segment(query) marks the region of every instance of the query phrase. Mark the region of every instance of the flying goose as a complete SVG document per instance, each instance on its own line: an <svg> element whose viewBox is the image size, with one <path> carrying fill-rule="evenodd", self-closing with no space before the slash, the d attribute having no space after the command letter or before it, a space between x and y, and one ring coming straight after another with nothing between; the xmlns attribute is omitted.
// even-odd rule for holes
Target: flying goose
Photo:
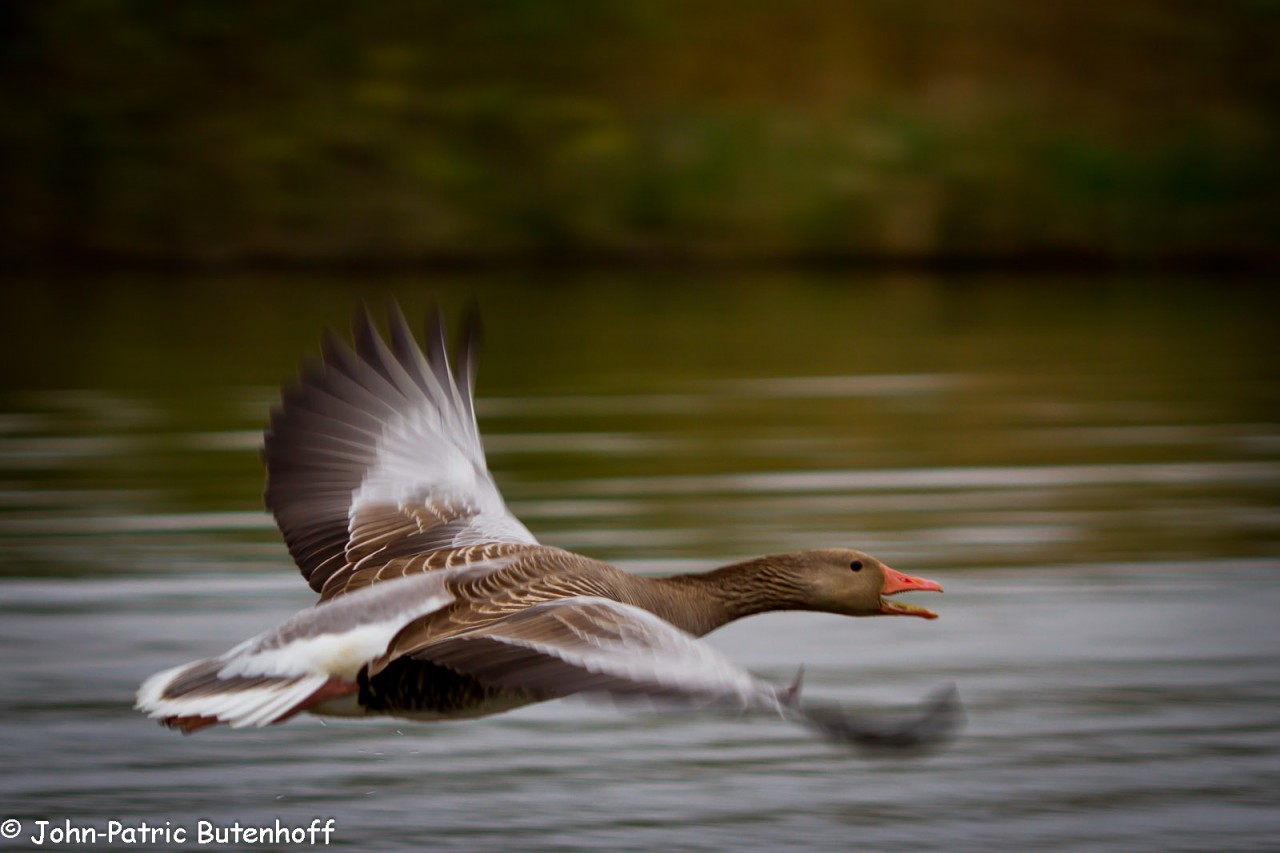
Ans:
<svg viewBox="0 0 1280 853"><path fill-rule="evenodd" d="M835 705L801 702L799 681L785 688L755 677L697 638L737 618L774 610L814 610L856 616L891 615L936 618L936 613L888 597L906 591L941 591L939 584L897 572L866 553L844 549L814 550L757 558L705 573L656 578L633 575L607 563L540 543L508 509L487 467L473 403L478 326L474 313L465 327L456 375L450 368L440 311L428 318L425 355L394 303L385 340L365 310L354 323L354 350L328 330L322 346L322 362L308 361L272 413L263 446L267 473L265 500L296 563L319 599L317 605L219 655L154 674L138 689L136 708L185 734L223 722L234 728L280 723L302 712L340 716L389 716L422 720L476 717L577 693L676 700L680 703L773 714L807 725L832 738L866 747L916 747L938 742L956 730L963 716L953 688L945 688L912 717L864 719Z"/></svg>

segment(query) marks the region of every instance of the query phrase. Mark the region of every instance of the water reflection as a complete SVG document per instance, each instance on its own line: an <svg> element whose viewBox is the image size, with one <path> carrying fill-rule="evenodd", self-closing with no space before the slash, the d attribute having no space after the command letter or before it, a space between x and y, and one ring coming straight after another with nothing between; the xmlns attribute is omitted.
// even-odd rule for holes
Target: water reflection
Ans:
<svg viewBox="0 0 1280 853"><path fill-rule="evenodd" d="M761 674L786 681L802 661L814 695L866 704L914 701L938 683L957 682L969 708L970 730L946 753L913 763L857 761L786 726L684 715L656 715L563 701L473 723L432 726L295 723L280 729L174 738L129 711L131 690L150 671L221 650L312 603L261 506L258 445L277 377L289 375L320 324L344 321L355 295L278 315L285 341L243 345L219 364L225 341L169 357L158 378L37 376L44 386L5 388L0 437L0 760L15 770L0 781L0 799L16 816L243 820L336 816L339 847L466 849L729 849L750 846L861 849L1260 849L1280 834L1280 636L1270 627L1280 603L1280 443L1273 351L1259 346L1266 312L1185 298L1179 304L1118 300L1122 316L1098 316L1086 288L1056 293L1079 310L1046 319L1031 299L955 326L890 289L764 286L745 293L728 322L714 299L672 304L659 348L635 327L644 302L567 288L554 331L518 323L538 301L522 288L482 282L491 336L481 369L482 424L495 472L514 509L542 539L650 572L683 571L762 552L829 544L854 545L945 583L936 623L779 614L727 627L710 639ZM854 352L833 333L848 316L875 316L887 339ZM1185 358L1178 343L1206 334L1224 343L1205 359Z"/></svg>

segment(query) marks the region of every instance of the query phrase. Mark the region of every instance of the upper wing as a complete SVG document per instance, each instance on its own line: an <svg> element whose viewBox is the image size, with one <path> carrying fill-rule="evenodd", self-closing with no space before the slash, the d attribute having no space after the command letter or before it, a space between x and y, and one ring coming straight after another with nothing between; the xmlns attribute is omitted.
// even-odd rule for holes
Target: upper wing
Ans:
<svg viewBox="0 0 1280 853"><path fill-rule="evenodd" d="M671 698L732 707L781 710L779 690L746 672L712 647L645 610L605 598L577 596L534 605L484 625L429 643L412 652L410 656L450 667L486 683L527 691L547 698L589 692Z"/></svg>
<svg viewBox="0 0 1280 853"><path fill-rule="evenodd" d="M394 304L390 313L390 345L379 335L366 311L354 324L355 351L327 332L320 362L305 362L298 384L284 392L281 406L273 412L265 437L266 499L294 559L313 589L329 598L343 591L356 572L378 568L394 558L491 543L536 545L534 536L509 512L487 468L474 411L473 394L477 323L466 326L457 379L449 369L443 325L437 311L428 322L427 356L418 347L401 312Z"/></svg>

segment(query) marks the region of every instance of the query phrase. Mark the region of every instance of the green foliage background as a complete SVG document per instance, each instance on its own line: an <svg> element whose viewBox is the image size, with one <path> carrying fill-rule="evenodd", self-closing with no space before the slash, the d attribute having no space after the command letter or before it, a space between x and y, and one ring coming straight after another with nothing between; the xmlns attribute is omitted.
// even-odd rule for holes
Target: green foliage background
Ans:
<svg viewBox="0 0 1280 853"><path fill-rule="evenodd" d="M1080 255L1114 258L1273 257L1280 214L1278 4L1254 0L1213 3L1083 0L1065 5L998 0L898 2L636 2L286 2L47 0L0 5L3 120L0 130L0 255L9 260L119 259L136 261L353 263L525 258L993 258Z"/></svg>

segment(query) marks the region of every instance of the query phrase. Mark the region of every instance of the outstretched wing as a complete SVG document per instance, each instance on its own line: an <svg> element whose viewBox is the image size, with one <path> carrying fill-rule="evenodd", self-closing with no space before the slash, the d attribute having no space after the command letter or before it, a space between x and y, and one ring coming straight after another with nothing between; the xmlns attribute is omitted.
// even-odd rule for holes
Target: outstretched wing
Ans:
<svg viewBox="0 0 1280 853"><path fill-rule="evenodd" d="M297 385L287 389L265 435L266 499L293 557L312 588L328 599L340 594L362 574L375 574L390 561L473 546L537 545L535 537L508 511L487 467L475 416L473 394L478 324L473 317L464 330L457 377L450 371L443 325L438 310L428 320L426 354L418 347L400 310L392 304L389 343L379 335L366 311L354 322L354 351L330 331L323 340L322 361L305 363ZM417 560L421 569L433 565L430 560ZM480 557L496 555L491 546Z"/></svg>
<svg viewBox="0 0 1280 853"><path fill-rule="evenodd" d="M602 693L619 697L653 697L733 710L774 713L815 729L833 740L871 751L920 751L933 748L955 736L965 719L954 687L937 692L915 713L867 715L835 704L801 703L799 681L785 689L753 676L709 645L645 610L604 598L578 596L536 605L485 625L428 644L409 655L448 667L487 683L549 699L579 693Z"/></svg>
<svg viewBox="0 0 1280 853"><path fill-rule="evenodd" d="M480 681L549 698L584 692L676 699L707 705L781 711L780 690L742 669L709 645L647 611L609 599L577 595L532 606L486 624L427 644L411 653L412 657L444 665Z"/></svg>

